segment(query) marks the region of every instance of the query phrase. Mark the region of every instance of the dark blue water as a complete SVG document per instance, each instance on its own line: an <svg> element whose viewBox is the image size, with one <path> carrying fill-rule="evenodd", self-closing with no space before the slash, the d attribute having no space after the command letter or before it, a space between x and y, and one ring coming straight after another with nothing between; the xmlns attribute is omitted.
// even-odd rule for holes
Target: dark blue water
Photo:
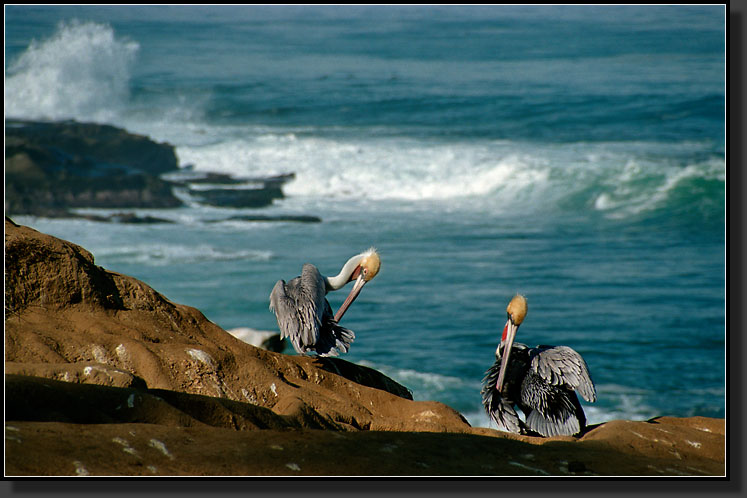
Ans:
<svg viewBox="0 0 747 498"><path fill-rule="evenodd" d="M518 335L521 342L569 345L584 355L597 385L599 402L585 407L591 421L671 415L725 416L725 182L724 151L725 11L723 6L414 6L73 7L6 6L6 116L107 122L175 144L181 166L250 176L295 171L297 178L269 213L315 214L325 221L317 225L205 222L238 213L196 205L156 213L179 222L173 226L130 227L27 217L17 220L91 249L99 264L144 280L175 301L195 306L222 327L277 328L266 305L276 279L294 277L306 261L333 275L348 257L374 244L383 256L382 270L344 318L358 336L346 359L376 367L413 389L416 398L441 400L466 414L474 424L488 424L480 412L480 380L492 361L510 297L517 291L528 296L530 312ZM334 308L345 295L329 295Z"/></svg>

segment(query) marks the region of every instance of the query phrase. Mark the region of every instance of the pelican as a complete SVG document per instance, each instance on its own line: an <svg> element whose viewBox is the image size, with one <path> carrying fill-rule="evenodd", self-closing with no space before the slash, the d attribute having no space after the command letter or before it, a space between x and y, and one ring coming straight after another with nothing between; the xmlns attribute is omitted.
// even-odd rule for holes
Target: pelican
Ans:
<svg viewBox="0 0 747 498"><path fill-rule="evenodd" d="M507 306L507 319L499 346L496 350L496 361L486 373L481 392L483 405L490 418L497 424L499 430L523 434L537 434L547 437L558 435L576 435L585 429L586 418L575 391L579 392L587 402L596 402L596 391L586 363L579 353L566 346L555 346L539 345L535 349L514 341L516 333L527 313L527 301L523 296L516 294ZM524 413L526 421L522 423L514 408L516 404Z"/></svg>
<svg viewBox="0 0 747 498"><path fill-rule="evenodd" d="M303 265L301 275L292 279L287 283L280 279L275 285L270 295L270 309L275 313L281 334L281 338L289 338L296 351L301 354L313 351L320 356L336 356L341 352L347 352L355 337L354 332L337 324L348 308L357 297L364 285L376 276L380 267L380 258L374 247L366 251L351 257L343 266L338 275L331 277L323 276L314 265L307 263ZM325 296L330 291L337 290L354 280L352 290L334 316L330 305Z"/></svg>

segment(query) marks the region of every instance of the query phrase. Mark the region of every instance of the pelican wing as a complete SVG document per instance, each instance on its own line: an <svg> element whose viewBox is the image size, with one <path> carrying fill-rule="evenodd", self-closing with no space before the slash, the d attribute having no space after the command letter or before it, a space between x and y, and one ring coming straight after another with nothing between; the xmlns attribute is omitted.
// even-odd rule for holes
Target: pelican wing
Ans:
<svg viewBox="0 0 747 498"><path fill-rule="evenodd" d="M288 337L298 352L302 353L314 348L318 340L322 323L326 300L325 296L326 292L323 278L314 265L305 264L301 275L286 283L281 280L276 283L270 296L270 309L274 311L276 316L282 337Z"/></svg>
<svg viewBox="0 0 747 498"><path fill-rule="evenodd" d="M539 346L530 350L530 371L538 375L548 383L555 386L566 386L572 390L577 390L586 401L591 402L596 401L596 393L594 384L588 371L587 365L579 353L567 346Z"/></svg>
<svg viewBox="0 0 747 498"><path fill-rule="evenodd" d="M584 428L586 420L583 410L574 391L563 385L554 385L536 373L529 371L522 382L520 396L521 406L527 414L526 425L529 430L546 437L558 435L574 435Z"/></svg>
<svg viewBox="0 0 747 498"><path fill-rule="evenodd" d="M543 415L539 410L532 410L526 418L526 424L528 429L545 437L551 437L559 435L574 435L579 433L585 425L585 418L583 424L578 417L570 414L564 419L556 419Z"/></svg>
<svg viewBox="0 0 747 498"><path fill-rule="evenodd" d="M289 338L294 347L299 353L305 350L304 346L313 336L313 332L304 327L297 312L296 300L286 292L287 286L285 281L279 280L275 285L270 295L270 309L275 313L280 331L281 338Z"/></svg>
<svg viewBox="0 0 747 498"><path fill-rule="evenodd" d="M492 367L486 373L481 392L483 405L490 419L497 425L497 429L505 432L522 433L522 423L515 410L512 403L502 396L496 387L496 383L498 378L500 367L500 362L496 361Z"/></svg>

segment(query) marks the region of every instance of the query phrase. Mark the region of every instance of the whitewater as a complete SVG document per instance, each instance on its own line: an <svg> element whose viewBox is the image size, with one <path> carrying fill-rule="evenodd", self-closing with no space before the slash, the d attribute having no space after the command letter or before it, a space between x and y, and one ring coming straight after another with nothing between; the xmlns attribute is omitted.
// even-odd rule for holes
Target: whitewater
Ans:
<svg viewBox="0 0 747 498"><path fill-rule="evenodd" d="M146 226L104 225L88 221L18 217L16 221L87 247L101 266L142 279L174 301L197 307L220 326L277 329L267 305L274 281L295 277L304 262L314 262L323 273L334 274L348 257L374 244L382 252L382 271L344 317L358 337L346 359L377 369L411 389L415 398L440 400L463 412L473 425L489 425L478 401L481 379L493 359L509 298L516 292L527 294L531 310L517 340L531 344L567 344L583 354L597 384L599 402L584 405L591 424L620 417L638 420L662 414L725 416L725 212L723 26L719 11L701 8L633 10L594 8L595 19L606 29L590 28L582 7L568 9L560 25L540 9L513 8L434 10L357 10L244 8L178 9L135 7L67 9L60 7L7 9L5 117L106 122L174 145L181 169L172 178L207 171L246 177L294 173L283 198L262 213L319 215L321 224L257 223L219 220L256 211L206 207L186 197L183 209L136 211L172 220L176 224ZM554 42L540 47L532 42L539 35ZM581 44L578 33L586 32L595 44ZM344 296L328 296L334 308Z"/></svg>

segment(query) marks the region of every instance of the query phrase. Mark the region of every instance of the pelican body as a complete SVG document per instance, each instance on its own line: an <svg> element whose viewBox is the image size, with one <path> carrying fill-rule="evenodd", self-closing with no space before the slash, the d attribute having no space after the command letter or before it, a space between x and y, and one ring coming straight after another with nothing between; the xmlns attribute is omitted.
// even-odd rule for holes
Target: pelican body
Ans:
<svg viewBox="0 0 747 498"><path fill-rule="evenodd" d="M288 338L296 351L301 354L315 352L320 356L336 356L341 352L347 352L355 337L354 332L337 324L348 308L357 297L364 285L376 276L380 267L380 257L374 248L349 258L337 276L331 277L323 276L314 265L308 263L303 265L301 275L287 282L280 280L276 283L270 295L270 309L275 313L281 334L281 338ZM328 292L342 288L351 281L355 282L351 291L337 313L333 314L331 307L326 298Z"/></svg>
<svg viewBox="0 0 747 498"><path fill-rule="evenodd" d="M575 435L585 430L586 418L575 391L579 392L587 402L596 401L596 391L585 361L577 352L566 346L553 346L541 345L533 348L521 343L514 343L515 334L527 313L526 298L516 294L507 307L508 319L504 327L501 343L496 350L496 361L486 373L481 393L483 405L490 418L497 424L499 430L516 433L549 437L559 435ZM525 415L525 421L521 420L513 406L518 406Z"/></svg>

